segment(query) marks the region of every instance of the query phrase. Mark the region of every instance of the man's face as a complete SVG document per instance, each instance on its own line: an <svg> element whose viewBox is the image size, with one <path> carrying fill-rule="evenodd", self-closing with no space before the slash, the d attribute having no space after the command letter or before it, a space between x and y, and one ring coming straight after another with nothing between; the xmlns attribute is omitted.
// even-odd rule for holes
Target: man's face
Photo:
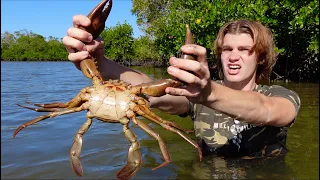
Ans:
<svg viewBox="0 0 320 180"><path fill-rule="evenodd" d="M251 50L254 44L253 40L249 34L242 33L240 34L231 34L227 33L224 38L223 43L221 57L222 66L225 80L231 83L248 81L252 80L255 81L256 67L257 67L256 54L255 52Z"/></svg>

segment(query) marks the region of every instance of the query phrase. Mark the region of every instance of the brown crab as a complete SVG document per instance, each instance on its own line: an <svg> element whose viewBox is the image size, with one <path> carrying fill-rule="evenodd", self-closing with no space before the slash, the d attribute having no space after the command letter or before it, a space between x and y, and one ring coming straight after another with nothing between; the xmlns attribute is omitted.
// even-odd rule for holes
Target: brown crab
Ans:
<svg viewBox="0 0 320 180"><path fill-rule="evenodd" d="M160 80L153 82L133 86L125 82L118 80L113 80L103 81L101 76L97 69L94 59L90 57L82 61L80 67L85 76L93 80L93 86L82 89L78 95L66 103L32 104L37 107L31 107L19 105L19 106L39 112L49 112L49 113L38 117L19 126L14 132L13 139L21 129L43 120L61 115L87 110L86 121L81 127L76 134L70 152L70 160L71 166L75 174L79 176L83 176L83 171L80 159L80 155L83 141L82 137L87 131L92 123L93 118L106 122L113 123L121 123L123 126L123 130L126 137L131 143L129 150L127 164L117 173L117 178L122 179L128 179L133 177L142 161L140 151L140 146L135 135L128 127L130 120L141 128L158 141L164 160L164 162L153 169L157 169L166 165L171 162L165 143L160 136L147 125L140 120L136 118L136 114L140 115L158 124L164 128L179 135L195 147L198 151L201 161L202 155L201 150L197 143L187 136L186 131L175 124L171 122L163 120L149 109L148 101L137 95L144 94L151 96L161 96L165 94L165 87L172 87L181 86L181 82L170 79ZM96 39L104 28L104 24L110 12L112 5L112 1L110 0L106 9L103 8L109 0L103 0L90 12L88 16L92 21L92 25L83 29L91 33Z"/></svg>

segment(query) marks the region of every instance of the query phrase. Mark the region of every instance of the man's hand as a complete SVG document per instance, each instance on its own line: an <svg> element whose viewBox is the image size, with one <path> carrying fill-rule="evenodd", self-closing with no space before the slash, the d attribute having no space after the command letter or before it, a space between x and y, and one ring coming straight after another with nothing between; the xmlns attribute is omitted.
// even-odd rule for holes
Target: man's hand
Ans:
<svg viewBox="0 0 320 180"><path fill-rule="evenodd" d="M170 65L172 65L168 67L168 73L182 81L186 82L188 85L184 88L173 88L171 87L166 89L166 93L173 95L180 96L186 96L191 102L195 103L199 103L203 104L211 93L211 86L210 71L209 71L205 48L201 46L193 44L189 44L181 47L181 51L187 54L192 54L197 56L197 61L184 59L180 59L175 57L170 57Z"/></svg>
<svg viewBox="0 0 320 180"><path fill-rule="evenodd" d="M81 26L85 27L89 26L91 22L89 18L87 16L81 15L76 15L72 17L73 27L70 27L67 31L67 36L64 37L62 41L68 52L69 52L68 59L73 62L78 69L80 69L80 61L83 60L89 56L89 54L98 60L102 59L104 55L104 43L102 38L98 38L94 40L91 34L79 28Z"/></svg>

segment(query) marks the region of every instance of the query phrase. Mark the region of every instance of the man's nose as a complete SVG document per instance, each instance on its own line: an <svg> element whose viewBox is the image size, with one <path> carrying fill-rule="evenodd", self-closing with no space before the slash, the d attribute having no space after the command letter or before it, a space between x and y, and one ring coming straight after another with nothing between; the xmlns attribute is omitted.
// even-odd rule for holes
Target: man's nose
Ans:
<svg viewBox="0 0 320 180"><path fill-rule="evenodd" d="M236 61L240 59L240 55L238 51L234 50L233 50L230 55L229 60L232 61Z"/></svg>

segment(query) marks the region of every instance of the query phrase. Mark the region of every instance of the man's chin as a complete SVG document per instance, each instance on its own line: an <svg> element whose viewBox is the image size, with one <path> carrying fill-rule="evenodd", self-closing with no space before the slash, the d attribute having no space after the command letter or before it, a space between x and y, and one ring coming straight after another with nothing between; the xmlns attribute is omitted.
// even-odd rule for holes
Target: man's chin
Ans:
<svg viewBox="0 0 320 180"><path fill-rule="evenodd" d="M236 75L232 75L231 77L230 75L226 77L226 80L231 83L235 83L243 81L244 79Z"/></svg>

